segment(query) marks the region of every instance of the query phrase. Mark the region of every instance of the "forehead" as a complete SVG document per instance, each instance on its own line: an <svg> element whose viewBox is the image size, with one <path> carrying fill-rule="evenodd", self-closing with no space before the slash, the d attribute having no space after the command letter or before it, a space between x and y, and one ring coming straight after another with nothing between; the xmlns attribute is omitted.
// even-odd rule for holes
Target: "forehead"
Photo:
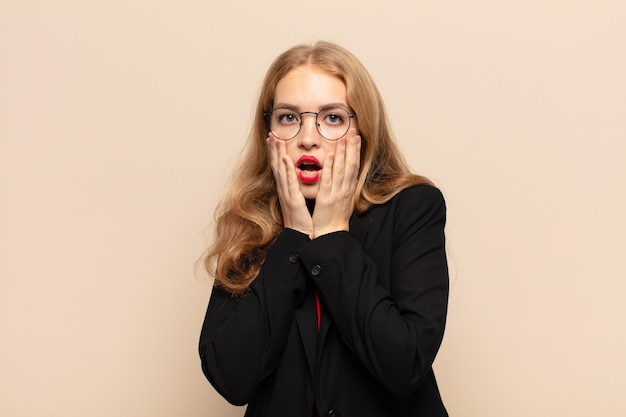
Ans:
<svg viewBox="0 0 626 417"><path fill-rule="evenodd" d="M278 81L274 94L274 101L275 105L284 104L308 109L315 108L319 108L330 103L338 103L347 106L346 87L342 80L338 77L327 72L315 66L308 65L298 67L290 71L282 78Z"/></svg>

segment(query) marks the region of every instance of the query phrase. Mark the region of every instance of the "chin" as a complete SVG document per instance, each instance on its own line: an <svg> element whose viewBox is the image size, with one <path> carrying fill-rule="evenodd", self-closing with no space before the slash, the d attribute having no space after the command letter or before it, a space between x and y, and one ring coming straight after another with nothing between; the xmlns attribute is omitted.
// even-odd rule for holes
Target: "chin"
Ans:
<svg viewBox="0 0 626 417"><path fill-rule="evenodd" d="M301 191L305 199L310 200L315 200L316 197L318 193L319 188L317 185L313 187L309 186L301 187Z"/></svg>

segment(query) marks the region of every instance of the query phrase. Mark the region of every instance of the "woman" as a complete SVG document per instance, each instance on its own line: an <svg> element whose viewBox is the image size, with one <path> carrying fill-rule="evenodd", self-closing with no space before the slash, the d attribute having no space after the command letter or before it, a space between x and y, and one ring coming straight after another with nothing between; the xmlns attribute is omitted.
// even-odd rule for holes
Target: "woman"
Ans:
<svg viewBox="0 0 626 417"><path fill-rule="evenodd" d="M410 173L392 138L381 97L366 70L352 54L337 45L321 41L312 46L298 45L279 56L270 67L263 84L246 153L217 212L215 240L204 260L208 270L216 279L200 338L200 353L203 371L218 392L234 405L249 404L245 416L386 416L447 416L431 367L443 337L447 308L448 276L444 242L445 206L441 193L426 179Z"/></svg>

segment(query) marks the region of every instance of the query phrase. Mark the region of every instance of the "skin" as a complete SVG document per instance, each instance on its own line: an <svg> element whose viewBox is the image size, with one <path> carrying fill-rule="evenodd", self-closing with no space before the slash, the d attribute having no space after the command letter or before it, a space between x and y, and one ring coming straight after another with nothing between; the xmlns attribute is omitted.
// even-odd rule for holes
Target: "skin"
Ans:
<svg viewBox="0 0 626 417"><path fill-rule="evenodd" d="M281 141L270 134L267 141L271 167L277 184L277 191L283 215L284 227L293 229L309 235L311 239L337 231L348 231L350 217L353 211L353 198L355 193L360 162L360 149L361 139L358 133L358 126L354 118L348 132L338 141L328 141L321 136L315 126L315 116L305 116L301 130L296 137L288 141ZM285 75L277 84L274 97L275 107L286 104L296 107L300 112L309 111L317 112L329 104L340 104L349 110L346 95L346 87L342 80L315 66L307 65L296 68ZM321 174L318 180L313 183L301 181L298 176L297 160L304 155L315 156L322 165ZM314 210L311 216L305 200L315 200Z"/></svg>

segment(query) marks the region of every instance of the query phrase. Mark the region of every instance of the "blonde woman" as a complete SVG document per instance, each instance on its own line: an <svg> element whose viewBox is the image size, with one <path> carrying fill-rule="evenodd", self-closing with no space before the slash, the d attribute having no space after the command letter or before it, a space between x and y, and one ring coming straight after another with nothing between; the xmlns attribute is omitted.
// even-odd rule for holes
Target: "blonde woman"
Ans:
<svg viewBox="0 0 626 417"><path fill-rule="evenodd" d="M215 238L204 259L206 268L216 279L202 330L199 348L204 374L222 396L235 405L249 404L245 416L329 416L360 417L447 416L431 367L443 337L447 310L448 278L444 232L446 211L442 194L425 178L411 173L393 140L381 96L363 65L348 51L329 42L291 47L276 59L265 76L245 154L233 178L230 190L217 209Z"/></svg>

